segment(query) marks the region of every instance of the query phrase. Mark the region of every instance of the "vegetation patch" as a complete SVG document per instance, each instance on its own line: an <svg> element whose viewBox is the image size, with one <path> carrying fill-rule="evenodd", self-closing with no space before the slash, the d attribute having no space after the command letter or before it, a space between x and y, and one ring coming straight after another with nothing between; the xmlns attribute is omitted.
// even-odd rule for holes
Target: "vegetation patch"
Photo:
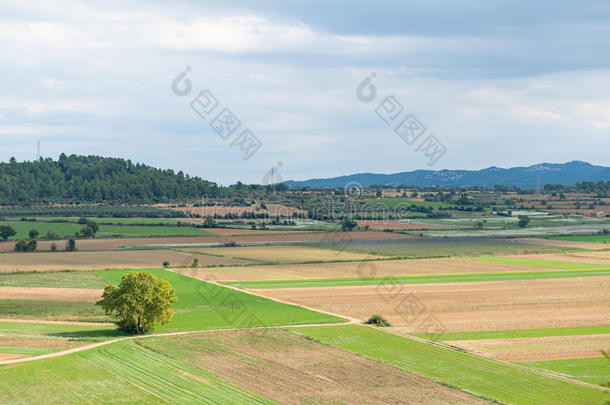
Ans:
<svg viewBox="0 0 610 405"><path fill-rule="evenodd" d="M37 272L21 272L0 274L0 286L31 287L79 288L83 288L100 289L104 287L105 282L96 272L80 271L66 271L44 272Z"/></svg>
<svg viewBox="0 0 610 405"><path fill-rule="evenodd" d="M589 403L600 403L607 397L604 392L505 364L427 343L421 342L364 326L348 325L332 327L309 327L299 328L297 332L320 341L394 366L479 395L505 403L516 403L526 405L539 405Z"/></svg>
<svg viewBox="0 0 610 405"><path fill-rule="evenodd" d="M610 334L610 325L598 325L596 326L582 326L551 328L523 329L509 330L485 331L449 332L442 334L441 339L445 341L474 340L491 339L525 338L534 337L569 336L591 335L598 334ZM412 333L412 335L425 338L426 334L416 333Z"/></svg>
<svg viewBox="0 0 610 405"><path fill-rule="evenodd" d="M610 361L602 356L597 358L573 359L530 362L519 363L521 364L556 373L560 375L597 385L601 385L610 380Z"/></svg>
<svg viewBox="0 0 610 405"><path fill-rule="evenodd" d="M255 296L224 287L208 283L163 269L147 269L160 280L168 280L178 297L178 301L173 307L175 314L172 321L158 330L167 332L172 331L203 330L218 328L229 328L307 324L343 322L340 318L281 303L264 298ZM118 285L123 274L130 270L107 270L98 272L109 284Z"/></svg>

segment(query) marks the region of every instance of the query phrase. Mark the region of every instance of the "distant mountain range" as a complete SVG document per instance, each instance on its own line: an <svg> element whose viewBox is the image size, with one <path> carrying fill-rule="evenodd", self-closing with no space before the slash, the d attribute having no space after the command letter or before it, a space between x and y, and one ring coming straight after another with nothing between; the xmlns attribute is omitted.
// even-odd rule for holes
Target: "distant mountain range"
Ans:
<svg viewBox="0 0 610 405"><path fill-rule="evenodd" d="M285 184L294 187L327 187L332 188L343 187L352 182L357 182L363 186L378 185L385 185L396 186L400 185L421 186L483 186L492 187L496 185L514 186L531 189L536 188L539 183L542 187L546 184L561 184L571 186L583 181L610 181L610 167L597 166L581 161L573 161L562 164L543 163L526 167L517 167L506 169L493 166L482 170L420 170L390 174L363 173L324 179L313 179L302 181L286 181Z"/></svg>

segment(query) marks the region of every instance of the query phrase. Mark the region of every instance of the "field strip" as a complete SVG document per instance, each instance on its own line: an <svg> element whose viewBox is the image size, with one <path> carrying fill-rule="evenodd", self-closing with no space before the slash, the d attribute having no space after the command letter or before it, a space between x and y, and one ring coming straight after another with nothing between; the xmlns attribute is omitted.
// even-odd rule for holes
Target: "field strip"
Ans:
<svg viewBox="0 0 610 405"><path fill-rule="evenodd" d="M554 279L605 276L610 276L610 269L603 269L599 270L568 270L537 272L514 272L455 274L400 276L351 277L343 278L337 278L278 280L227 281L221 283L222 285L253 289L290 288L321 287L348 286L373 285L390 281L394 284L420 284L474 282L531 280L540 279Z"/></svg>
<svg viewBox="0 0 610 405"><path fill-rule="evenodd" d="M495 256L482 256L476 257L463 258L463 260L467 260L498 263L511 264L525 265L529 266L549 268L565 270L599 270L608 269L608 264L590 263L585 262L569 261L546 260L523 257Z"/></svg>
<svg viewBox="0 0 610 405"><path fill-rule="evenodd" d="M25 319L4 319L0 318L0 322L15 323L21 323L44 324L68 325L83 326L88 326L86 325L95 326L112 326L112 323L104 322L91 322L69 321L61 321L43 320L39 320L31 319L33 320Z"/></svg>

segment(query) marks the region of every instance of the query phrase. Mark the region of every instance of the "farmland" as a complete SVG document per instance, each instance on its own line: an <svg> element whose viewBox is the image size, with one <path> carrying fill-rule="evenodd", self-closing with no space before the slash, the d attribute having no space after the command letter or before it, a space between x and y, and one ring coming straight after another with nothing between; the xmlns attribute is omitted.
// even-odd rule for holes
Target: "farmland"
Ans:
<svg viewBox="0 0 610 405"><path fill-rule="evenodd" d="M174 403L217 401L223 403L480 403L551 404L600 402L606 395L599 385L610 376L600 350L610 348L610 256L595 243L542 239L489 238L472 226L473 237L419 237L419 229L451 226L441 222L424 225L408 224L394 232L378 232L379 226L352 232L336 232L336 224L309 230L226 228L203 229L178 225L178 218L95 218L102 224L96 239L77 239L77 252L62 251L65 241L40 241L38 252L10 253L11 240L0 259L0 388L13 403L40 402L39 391L20 395L17 383L27 376L44 390L47 402L81 402ZM116 284L129 271L145 271L169 282L179 298L172 321L157 327L153 336L133 336L117 329L114 318L96 305L106 284ZM78 217L58 216L26 221L17 220L21 237L32 224L82 227ZM381 314L392 325L384 331L361 324L373 314ZM170 233L179 230L202 231L199 235ZM103 228L119 232L104 238ZM59 245L58 251L48 251L52 242ZM503 232L512 226L498 225Z"/></svg>

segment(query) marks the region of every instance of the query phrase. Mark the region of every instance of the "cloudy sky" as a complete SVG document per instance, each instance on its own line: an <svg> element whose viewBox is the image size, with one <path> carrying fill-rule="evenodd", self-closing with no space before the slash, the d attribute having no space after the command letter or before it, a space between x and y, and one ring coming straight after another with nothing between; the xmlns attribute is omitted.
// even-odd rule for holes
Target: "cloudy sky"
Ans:
<svg viewBox="0 0 610 405"><path fill-rule="evenodd" d="M122 157L164 168L173 168L227 185L237 180L259 184L274 165L284 179L297 180L362 172L388 173L429 168L427 156L416 150L419 142L433 134L447 150L432 168L474 169L581 160L610 166L610 4L606 1L409 1L334 1L324 0L230 1L42 1L0 0L0 159L33 160L36 155L36 142L40 139L42 155L56 158L61 152ZM411 113L427 128L417 143L409 145L393 131L397 123ZM226 107L242 124L225 140L211 128L210 122ZM388 125L376 114L376 107L390 95L404 107ZM218 101L218 107L203 117L195 113L190 104L204 89ZM246 128L263 144L247 161L237 141ZM372 73L377 96L367 103L357 97L357 87ZM187 95L175 95L171 82L189 66L190 93L183 80L177 84Z"/></svg>

